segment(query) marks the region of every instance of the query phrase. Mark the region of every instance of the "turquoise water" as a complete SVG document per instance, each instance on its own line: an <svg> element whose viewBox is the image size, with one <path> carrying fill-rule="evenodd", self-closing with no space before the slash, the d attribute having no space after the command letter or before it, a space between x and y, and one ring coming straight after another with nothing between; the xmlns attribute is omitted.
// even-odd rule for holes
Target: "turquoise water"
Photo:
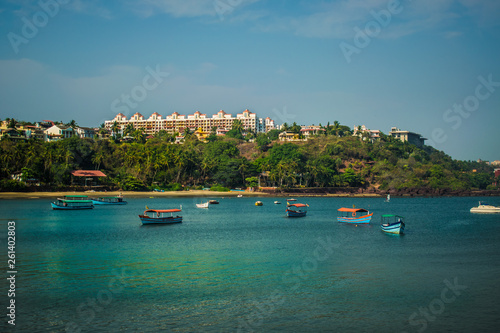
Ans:
<svg viewBox="0 0 500 333"><path fill-rule="evenodd" d="M0 200L1 268L7 278L7 222L16 221L16 325L14 330L4 315L0 328L1 332L77 332L155 332L159 331L190 332L270 331L297 332L495 332L500 325L499 285L500 279L500 214L479 215L468 212L482 198L393 198L389 204L380 198L303 198L297 201L310 204L308 217L293 219L284 218L285 204L273 205L275 198L217 198L221 202L207 210L195 208L200 198L128 198L127 206L99 206L89 211L55 211L50 208L50 199ZM138 217L146 207L162 209L183 207L184 223L175 225L142 226ZM374 212L372 223L366 226L336 223L336 209L354 205ZM406 217L406 234L401 236L380 232L379 223L381 214L399 214ZM9 304L7 280L3 278L0 305L3 310ZM488 198L489 203L500 205L500 198ZM262 207L253 206L256 199L265 202Z"/></svg>

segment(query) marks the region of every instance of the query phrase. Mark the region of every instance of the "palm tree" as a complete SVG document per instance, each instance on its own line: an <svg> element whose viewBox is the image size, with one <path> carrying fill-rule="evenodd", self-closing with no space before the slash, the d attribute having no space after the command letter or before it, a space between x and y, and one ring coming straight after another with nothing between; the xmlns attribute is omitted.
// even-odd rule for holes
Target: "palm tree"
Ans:
<svg viewBox="0 0 500 333"><path fill-rule="evenodd" d="M244 129L241 120L237 119L235 120L234 120L232 124L232 128L231 129L240 132L238 133L242 133Z"/></svg>
<svg viewBox="0 0 500 333"><path fill-rule="evenodd" d="M124 130L123 129L123 134L124 136L131 135L134 131L135 130L133 125L132 123L128 123Z"/></svg>
<svg viewBox="0 0 500 333"><path fill-rule="evenodd" d="M99 170L100 166L100 165L104 159L104 154L102 150L99 150L99 151L95 153L92 159L92 163L96 164L96 170Z"/></svg>
<svg viewBox="0 0 500 333"><path fill-rule="evenodd" d="M111 128L113 136L113 138L117 139L116 138L116 135L120 127L119 126L116 120L112 125Z"/></svg>
<svg viewBox="0 0 500 333"><path fill-rule="evenodd" d="M188 127L186 127L183 132L184 133L184 137L186 138L190 136L192 133Z"/></svg>
<svg viewBox="0 0 500 333"><path fill-rule="evenodd" d="M18 122L13 118L10 119L8 118L5 120L8 121L8 126L6 127L11 128L15 129Z"/></svg>
<svg viewBox="0 0 500 333"><path fill-rule="evenodd" d="M338 136L339 132L340 125L339 121L335 120L334 123L333 127L334 126L335 135Z"/></svg>
<svg viewBox="0 0 500 333"><path fill-rule="evenodd" d="M145 141L145 135L143 129L138 129L134 131L132 135L135 139L136 141L140 143L144 143Z"/></svg>

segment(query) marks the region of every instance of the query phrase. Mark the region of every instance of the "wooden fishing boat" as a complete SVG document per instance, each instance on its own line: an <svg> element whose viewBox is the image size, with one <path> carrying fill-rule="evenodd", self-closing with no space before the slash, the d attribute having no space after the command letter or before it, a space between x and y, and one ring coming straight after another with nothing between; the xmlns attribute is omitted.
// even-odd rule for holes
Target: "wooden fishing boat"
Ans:
<svg viewBox="0 0 500 333"><path fill-rule="evenodd" d="M361 224L369 224L373 214L368 211L368 210L360 208L347 208L343 207L338 209L338 213L337 218L338 222L350 223Z"/></svg>
<svg viewBox="0 0 500 333"><path fill-rule="evenodd" d="M105 197L93 198L92 201L94 205L123 205L127 204L127 201L124 200L122 196L119 196L115 197Z"/></svg>
<svg viewBox="0 0 500 333"><path fill-rule="evenodd" d="M215 200L209 200L209 204L219 204L219 201Z"/></svg>
<svg viewBox="0 0 500 333"><path fill-rule="evenodd" d="M287 217L302 217L306 216L307 212L307 207L310 207L306 204L299 203L295 203L293 204L289 204L287 205L286 214Z"/></svg>
<svg viewBox="0 0 500 333"><path fill-rule="evenodd" d="M382 215L381 220L381 230L387 233L397 234L401 234L403 233L405 228L404 217L397 215L393 215L387 214L389 215Z"/></svg>
<svg viewBox="0 0 500 333"><path fill-rule="evenodd" d="M172 209L162 210L150 209L146 209L142 215L138 215L143 225L150 224L165 224L182 223L182 216L174 216L174 214L183 211L180 209Z"/></svg>
<svg viewBox="0 0 500 333"><path fill-rule="evenodd" d="M93 209L94 205L92 204L92 200L76 199L72 199L58 198L57 201L51 203L52 208L55 210L76 210Z"/></svg>

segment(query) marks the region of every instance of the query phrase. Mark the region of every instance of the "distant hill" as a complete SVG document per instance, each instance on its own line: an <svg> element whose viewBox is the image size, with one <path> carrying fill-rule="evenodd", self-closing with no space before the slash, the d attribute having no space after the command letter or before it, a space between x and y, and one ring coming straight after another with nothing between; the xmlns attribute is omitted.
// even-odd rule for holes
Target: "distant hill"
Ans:
<svg viewBox="0 0 500 333"><path fill-rule="evenodd" d="M20 190L26 187L25 183L11 180L11 175L20 173L23 180L35 180L46 187L70 186L71 181L70 170L101 170L109 176L100 184L127 190L154 189L177 190L185 188L202 188L216 185L228 188L254 186L258 185L286 189L315 188L353 188L365 192L377 193L448 194L471 193L476 190L487 190L498 191L499 180L494 178L493 168L485 163L454 160L443 152L427 146L420 148L384 135L376 141L351 136L323 135L314 137L306 141L282 143L276 140L277 133L255 135L252 142L229 137L219 138L212 136L209 142L201 142L192 134L186 137L184 144L172 144L172 137L159 135L145 142L122 142L105 139L98 140L71 138L49 143L32 140L27 142L14 142L7 139L0 142L2 164L0 172L1 190Z"/></svg>

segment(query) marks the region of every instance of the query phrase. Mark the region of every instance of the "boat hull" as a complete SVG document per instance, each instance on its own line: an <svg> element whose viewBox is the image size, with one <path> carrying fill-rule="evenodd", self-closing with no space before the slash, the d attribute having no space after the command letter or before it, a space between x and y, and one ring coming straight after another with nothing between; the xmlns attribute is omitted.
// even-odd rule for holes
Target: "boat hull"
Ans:
<svg viewBox="0 0 500 333"><path fill-rule="evenodd" d="M93 209L94 207L93 205L81 206L65 206L54 204L56 203L51 203L52 208L55 210L78 210Z"/></svg>
<svg viewBox="0 0 500 333"><path fill-rule="evenodd" d="M338 222L346 223L361 224L369 224L373 215L373 213L370 214L358 217L346 217L338 216L337 218Z"/></svg>
<svg viewBox="0 0 500 333"><path fill-rule="evenodd" d="M181 216L173 217L159 217L161 218L151 217L142 215L138 215L143 225L150 224L169 224L182 223L182 218Z"/></svg>
<svg viewBox="0 0 500 333"><path fill-rule="evenodd" d="M472 213L500 213L500 208L496 207L492 208L485 208L473 207L475 208L471 208L470 211Z"/></svg>
<svg viewBox="0 0 500 333"><path fill-rule="evenodd" d="M297 211L287 210L286 212L286 216L289 217L305 217L307 213L308 212L302 211Z"/></svg>
<svg viewBox="0 0 500 333"><path fill-rule="evenodd" d="M404 232L404 227L405 227L404 223L400 222L396 222L398 223L392 223L388 225L381 225L381 230L387 233L396 234L400 234Z"/></svg>

